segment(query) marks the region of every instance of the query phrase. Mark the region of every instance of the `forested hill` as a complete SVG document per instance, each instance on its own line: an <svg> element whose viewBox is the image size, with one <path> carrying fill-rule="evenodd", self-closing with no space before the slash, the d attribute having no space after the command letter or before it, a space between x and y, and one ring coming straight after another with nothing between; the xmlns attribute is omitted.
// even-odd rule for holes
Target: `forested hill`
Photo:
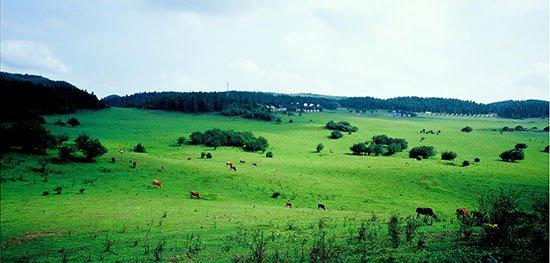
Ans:
<svg viewBox="0 0 550 263"><path fill-rule="evenodd" d="M507 101L485 104L456 99L409 97L400 97L388 99L381 99L370 97L338 97L276 94L270 93L229 91L231 92L161 92L139 93L122 97L114 95L102 99L106 104L119 107L131 107L179 111L192 113L222 111L231 105L240 104L249 105L256 104L269 105L290 110L303 109L303 104L318 106L322 109L333 109L340 107L363 111L377 109L413 112L429 112L464 114L478 114L497 113L500 117L514 118L547 117L548 113L549 102L540 100L512 101Z"/></svg>
<svg viewBox="0 0 550 263"><path fill-rule="evenodd" d="M107 106L94 95L79 89L69 83L62 81L55 81L39 76L7 73L5 72L0 72L0 85L1 89L0 104L0 121L10 121L32 117L38 115L57 114L70 113L80 109L99 109Z"/></svg>

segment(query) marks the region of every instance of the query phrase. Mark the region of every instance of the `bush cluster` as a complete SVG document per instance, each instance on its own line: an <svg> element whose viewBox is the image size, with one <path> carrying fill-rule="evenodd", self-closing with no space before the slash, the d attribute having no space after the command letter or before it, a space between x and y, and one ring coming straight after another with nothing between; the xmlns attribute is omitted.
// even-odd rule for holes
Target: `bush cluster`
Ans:
<svg viewBox="0 0 550 263"><path fill-rule="evenodd" d="M401 151L407 148L408 144L405 139L397 138L392 138L385 135L378 135L372 137L372 141L367 143L358 143L351 146L350 149L354 155L373 155L377 156L382 155L387 156L392 155Z"/></svg>
<svg viewBox="0 0 550 263"><path fill-rule="evenodd" d="M275 117L270 111L265 108L261 107L254 107L242 105L233 105L226 108L221 112L222 115L227 116L241 116L245 118L252 119L256 119L266 121L272 121Z"/></svg>
<svg viewBox="0 0 550 263"><path fill-rule="evenodd" d="M326 129L342 131L343 132L354 132L358 131L358 128L354 126L353 126L348 122L347 121L343 121L335 122L331 120L332 121L327 122L325 126Z"/></svg>
<svg viewBox="0 0 550 263"><path fill-rule="evenodd" d="M502 160L508 162L514 162L519 160L523 160L525 157L524 153L522 150L514 149L510 149L512 150L507 150L503 152L499 155Z"/></svg>
<svg viewBox="0 0 550 263"><path fill-rule="evenodd" d="M264 151L268 148L268 143L266 139L262 136L256 137L250 132L238 132L230 130L225 131L218 129L213 129L202 132L193 132L190 137L190 143L196 145L203 145L212 147L216 148L221 146L225 146L242 147L244 150L253 152L258 151Z"/></svg>
<svg viewBox="0 0 550 263"><path fill-rule="evenodd" d="M455 152L451 151L444 151L441 155L441 159L444 160L452 161L453 160L457 157L457 154Z"/></svg>
<svg viewBox="0 0 550 263"><path fill-rule="evenodd" d="M338 139L343 137L343 133L342 132L338 130L333 130L335 131L332 131L329 137L332 139Z"/></svg>
<svg viewBox="0 0 550 263"><path fill-rule="evenodd" d="M434 147L432 146L420 146L418 147L412 148L409 152L409 157L419 159L419 158L426 159L435 155L436 151Z"/></svg>
<svg viewBox="0 0 550 263"><path fill-rule="evenodd" d="M469 126L465 126L467 127L464 127L460 130L463 132L464 132L468 133L473 131L473 128Z"/></svg>

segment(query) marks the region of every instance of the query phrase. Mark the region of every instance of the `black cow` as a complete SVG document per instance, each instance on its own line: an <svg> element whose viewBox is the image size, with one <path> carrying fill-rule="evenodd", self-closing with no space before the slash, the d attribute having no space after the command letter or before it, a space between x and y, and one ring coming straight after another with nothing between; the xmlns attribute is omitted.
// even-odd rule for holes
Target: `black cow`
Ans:
<svg viewBox="0 0 550 263"><path fill-rule="evenodd" d="M326 208L324 204L320 203L317 205L317 209L321 209L326 210Z"/></svg>
<svg viewBox="0 0 550 263"><path fill-rule="evenodd" d="M436 216L435 213L434 213L432 208L420 208L420 207L416 209L417 217L421 215L428 216L430 216L434 218L435 220Z"/></svg>

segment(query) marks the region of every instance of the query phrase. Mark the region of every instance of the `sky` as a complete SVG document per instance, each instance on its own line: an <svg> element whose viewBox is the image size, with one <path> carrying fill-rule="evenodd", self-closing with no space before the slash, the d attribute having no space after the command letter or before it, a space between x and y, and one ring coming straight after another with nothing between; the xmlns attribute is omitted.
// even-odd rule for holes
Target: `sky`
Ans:
<svg viewBox="0 0 550 263"><path fill-rule="evenodd" d="M354 0L344 1L310 0L247 1L187 0L0 0L0 70L10 72L36 74L53 79L64 80L102 97L113 94L123 95L147 91L225 91L227 81L231 90L276 92L281 93L310 93L343 96L369 96L383 98L402 96L443 97L489 102L511 99L549 99L549 0L464 0L458 1L390 0L386 1Z"/></svg>

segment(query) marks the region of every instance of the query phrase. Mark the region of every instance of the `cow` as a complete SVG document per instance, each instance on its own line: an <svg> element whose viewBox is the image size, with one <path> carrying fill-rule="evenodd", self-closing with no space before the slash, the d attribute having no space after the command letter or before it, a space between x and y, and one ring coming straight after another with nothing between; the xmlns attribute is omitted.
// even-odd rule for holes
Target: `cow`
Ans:
<svg viewBox="0 0 550 263"><path fill-rule="evenodd" d="M469 212L469 209L467 208L457 208L456 210L456 214L457 218L462 218L468 216Z"/></svg>
<svg viewBox="0 0 550 263"><path fill-rule="evenodd" d="M187 160L192 160L192 157L188 157Z"/></svg>
<svg viewBox="0 0 550 263"><path fill-rule="evenodd" d="M324 204L320 203L317 205L317 209L321 209L326 210L326 208Z"/></svg>
<svg viewBox="0 0 550 263"><path fill-rule="evenodd" d="M285 208L293 209L292 208L292 203L290 202L286 202L285 204Z"/></svg>
<svg viewBox="0 0 550 263"><path fill-rule="evenodd" d="M235 171L236 171L236 167L234 166L232 166L231 165L230 170Z"/></svg>
<svg viewBox="0 0 550 263"><path fill-rule="evenodd" d="M257 167L257 163L253 163L251 164L255 167Z"/></svg>
<svg viewBox="0 0 550 263"><path fill-rule="evenodd" d="M164 172L165 170L164 166L161 166L160 168L160 172Z"/></svg>
<svg viewBox="0 0 550 263"><path fill-rule="evenodd" d="M417 217L421 216L419 215L430 216L435 219L436 217L435 213L434 213L432 208L420 208L420 207L416 209Z"/></svg>
<svg viewBox="0 0 550 263"><path fill-rule="evenodd" d="M115 163L116 162L116 158L114 157L112 157L110 161L110 163Z"/></svg>
<svg viewBox="0 0 550 263"><path fill-rule="evenodd" d="M131 166L132 168L136 168L137 163L134 159L134 161L131 161Z"/></svg>
<svg viewBox="0 0 550 263"><path fill-rule="evenodd" d="M245 164L247 162L244 160L240 160L241 165L242 164Z"/></svg>
<svg viewBox="0 0 550 263"><path fill-rule="evenodd" d="M233 166L233 163L231 161L227 161L226 164L226 166Z"/></svg>
<svg viewBox="0 0 550 263"><path fill-rule="evenodd" d="M162 188L162 182L158 179L154 179L152 182L152 184L158 188Z"/></svg>
<svg viewBox="0 0 550 263"><path fill-rule="evenodd" d="M193 197L197 197L195 198L200 199L200 193L196 191L192 191L191 190L190 195L191 200Z"/></svg>

